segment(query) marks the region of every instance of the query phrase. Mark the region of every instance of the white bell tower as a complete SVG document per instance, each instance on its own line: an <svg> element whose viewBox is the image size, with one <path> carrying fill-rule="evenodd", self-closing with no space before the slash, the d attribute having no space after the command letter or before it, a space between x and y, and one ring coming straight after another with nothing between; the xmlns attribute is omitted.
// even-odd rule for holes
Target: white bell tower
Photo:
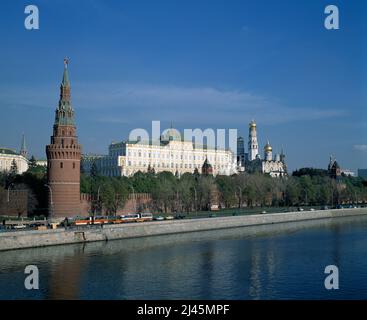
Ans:
<svg viewBox="0 0 367 320"><path fill-rule="evenodd" d="M248 152L248 160L251 161L255 160L258 154L259 154L259 150L257 138L256 124L254 120L252 120L249 125L249 133Z"/></svg>

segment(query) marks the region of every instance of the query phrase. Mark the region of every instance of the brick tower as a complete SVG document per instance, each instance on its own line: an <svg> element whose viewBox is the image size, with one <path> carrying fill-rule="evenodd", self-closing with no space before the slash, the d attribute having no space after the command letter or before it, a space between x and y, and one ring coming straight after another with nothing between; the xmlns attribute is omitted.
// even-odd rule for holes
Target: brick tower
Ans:
<svg viewBox="0 0 367 320"><path fill-rule="evenodd" d="M50 144L46 146L46 151L48 164L47 171L47 185L49 192L49 214L52 218L63 217L68 217L80 215L80 170L81 148L77 140L74 116L74 111L71 104L70 93L70 85L68 73L68 60L64 59L64 70L62 82L60 88L60 98L58 106L55 113L55 120Z"/></svg>

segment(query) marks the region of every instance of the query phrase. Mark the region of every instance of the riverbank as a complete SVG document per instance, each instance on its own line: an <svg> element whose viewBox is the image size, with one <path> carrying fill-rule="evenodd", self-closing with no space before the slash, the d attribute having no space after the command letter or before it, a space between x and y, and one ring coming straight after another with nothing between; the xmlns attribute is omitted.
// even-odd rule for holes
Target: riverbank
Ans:
<svg viewBox="0 0 367 320"><path fill-rule="evenodd" d="M171 234L194 232L232 228L261 225L283 223L289 222L354 216L367 215L367 208L355 208L351 209L342 209L315 211L311 211L280 213L239 216L208 218L188 220L159 221L118 225L106 225L102 227L71 229L42 230L36 231L21 231L0 233L0 251L27 248L69 244L132 238Z"/></svg>

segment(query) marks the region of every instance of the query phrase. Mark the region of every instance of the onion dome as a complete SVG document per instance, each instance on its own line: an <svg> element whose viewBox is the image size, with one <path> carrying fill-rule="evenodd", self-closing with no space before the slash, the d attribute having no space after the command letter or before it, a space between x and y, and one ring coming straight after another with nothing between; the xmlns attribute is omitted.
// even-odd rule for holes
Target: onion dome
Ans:
<svg viewBox="0 0 367 320"><path fill-rule="evenodd" d="M269 142L270 141L268 141L264 148L264 151L267 152L272 152L272 148Z"/></svg>
<svg viewBox="0 0 367 320"><path fill-rule="evenodd" d="M252 120L249 125L250 128L256 128L256 122L253 120Z"/></svg>
<svg viewBox="0 0 367 320"><path fill-rule="evenodd" d="M176 129L172 128L165 130L162 135L162 140L165 141L182 141L180 132Z"/></svg>

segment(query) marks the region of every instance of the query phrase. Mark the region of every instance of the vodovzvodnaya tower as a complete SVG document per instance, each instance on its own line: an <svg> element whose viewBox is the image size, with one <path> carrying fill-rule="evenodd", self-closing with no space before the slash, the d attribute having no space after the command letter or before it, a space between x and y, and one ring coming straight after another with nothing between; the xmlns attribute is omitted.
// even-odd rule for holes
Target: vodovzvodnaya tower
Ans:
<svg viewBox="0 0 367 320"><path fill-rule="evenodd" d="M70 93L70 84L68 72L68 60L64 59L64 70L62 82L60 88L60 98L58 106L55 113L55 120L50 144L46 146L46 151L48 164L47 171L47 176L49 195L49 213L53 218L58 217L67 217L80 215L80 169L81 147L78 143L74 115L74 111L72 107Z"/></svg>

